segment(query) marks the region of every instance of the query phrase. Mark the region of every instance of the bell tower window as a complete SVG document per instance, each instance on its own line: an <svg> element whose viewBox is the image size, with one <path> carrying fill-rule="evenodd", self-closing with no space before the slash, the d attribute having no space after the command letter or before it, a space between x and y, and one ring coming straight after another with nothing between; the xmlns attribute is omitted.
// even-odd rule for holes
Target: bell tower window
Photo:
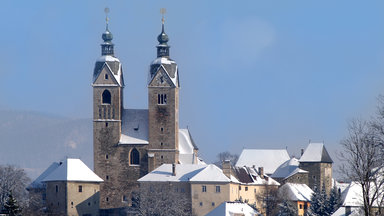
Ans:
<svg viewBox="0 0 384 216"><path fill-rule="evenodd" d="M159 105L163 105L167 104L167 95L165 94L158 94L158 103Z"/></svg>
<svg viewBox="0 0 384 216"><path fill-rule="evenodd" d="M139 165L140 163L140 155L137 149L135 148L133 149L132 150L130 154L130 164L133 165Z"/></svg>
<svg viewBox="0 0 384 216"><path fill-rule="evenodd" d="M111 104L111 94L108 90L104 90L104 92L102 94L102 103L105 104Z"/></svg>

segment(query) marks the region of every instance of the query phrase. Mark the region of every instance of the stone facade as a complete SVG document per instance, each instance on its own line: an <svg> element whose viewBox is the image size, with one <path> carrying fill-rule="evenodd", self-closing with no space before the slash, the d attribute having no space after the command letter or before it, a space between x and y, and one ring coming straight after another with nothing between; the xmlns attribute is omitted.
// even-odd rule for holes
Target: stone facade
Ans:
<svg viewBox="0 0 384 216"><path fill-rule="evenodd" d="M308 177L308 173L297 173L293 175L286 178L275 178L277 177L273 178L277 181L282 185L286 183L293 183L304 184L309 185Z"/></svg>
<svg viewBox="0 0 384 216"><path fill-rule="evenodd" d="M123 94L124 82L121 63L113 54L112 34L107 30L103 35L102 56L95 64L93 85L93 127L94 149L94 172L105 181L101 183L100 198L100 209L114 209L127 207L132 205L132 198L138 187L137 179L164 163L179 163L179 90L177 64L169 58L169 46L165 43L169 40L163 30L159 39L158 52L158 58L150 65L150 81L148 85L148 110L145 111L148 119L146 124L137 125L137 130L141 127L148 127L146 142L139 142L121 143L123 132L123 125L130 122L124 122L126 113L123 104Z"/></svg>
<svg viewBox="0 0 384 216"><path fill-rule="evenodd" d="M317 189L322 190L323 184L325 187L325 191L326 189L327 194L329 194L332 188L332 163L312 162L300 162L300 168L309 172L308 175L308 186L313 190Z"/></svg>
<svg viewBox="0 0 384 216"><path fill-rule="evenodd" d="M99 211L99 194L100 188L99 183L82 182L60 181L53 181L51 182L47 182L47 195L46 199L47 207L47 211L49 215L60 215L77 216L88 215L97 216Z"/></svg>

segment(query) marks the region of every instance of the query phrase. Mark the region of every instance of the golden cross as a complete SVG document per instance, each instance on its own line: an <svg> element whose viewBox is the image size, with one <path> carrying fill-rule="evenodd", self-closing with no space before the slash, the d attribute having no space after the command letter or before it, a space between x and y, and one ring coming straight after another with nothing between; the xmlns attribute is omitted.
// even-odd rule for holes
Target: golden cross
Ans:
<svg viewBox="0 0 384 216"><path fill-rule="evenodd" d="M166 9L165 8L161 8L160 11L160 12L162 15L162 22L164 25L164 14L166 13Z"/></svg>

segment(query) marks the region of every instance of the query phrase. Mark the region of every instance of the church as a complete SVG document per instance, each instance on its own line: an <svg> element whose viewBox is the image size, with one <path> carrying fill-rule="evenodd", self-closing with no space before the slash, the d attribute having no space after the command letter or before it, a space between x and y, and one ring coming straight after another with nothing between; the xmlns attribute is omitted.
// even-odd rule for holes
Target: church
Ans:
<svg viewBox="0 0 384 216"><path fill-rule="evenodd" d="M94 172L104 180L100 187L100 209L110 209L126 207L132 205L132 196L138 189L137 180L163 164L199 164L204 163L197 155L198 149L192 138L188 129L179 129L179 92L180 88L178 64L170 58L170 47L168 43L169 39L164 29L164 19L163 17L161 33L157 38L159 43L157 47L157 57L150 65L148 73L148 109L128 109L124 107L123 98L124 82L122 62L114 55L113 35L106 24L106 31L102 34L101 55L97 60L94 68L92 85L93 89L93 132L94 166Z"/></svg>

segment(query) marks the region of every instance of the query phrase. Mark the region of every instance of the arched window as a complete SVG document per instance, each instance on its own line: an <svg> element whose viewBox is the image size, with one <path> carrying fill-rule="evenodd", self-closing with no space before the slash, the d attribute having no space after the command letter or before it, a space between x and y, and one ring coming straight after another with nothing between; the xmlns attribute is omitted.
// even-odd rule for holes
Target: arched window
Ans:
<svg viewBox="0 0 384 216"><path fill-rule="evenodd" d="M140 161L140 156L138 150L134 148L134 150L133 148L130 154L130 164L133 165L139 165Z"/></svg>
<svg viewBox="0 0 384 216"><path fill-rule="evenodd" d="M105 104L111 104L111 94L108 90L104 90L104 92L102 94L102 103Z"/></svg>

